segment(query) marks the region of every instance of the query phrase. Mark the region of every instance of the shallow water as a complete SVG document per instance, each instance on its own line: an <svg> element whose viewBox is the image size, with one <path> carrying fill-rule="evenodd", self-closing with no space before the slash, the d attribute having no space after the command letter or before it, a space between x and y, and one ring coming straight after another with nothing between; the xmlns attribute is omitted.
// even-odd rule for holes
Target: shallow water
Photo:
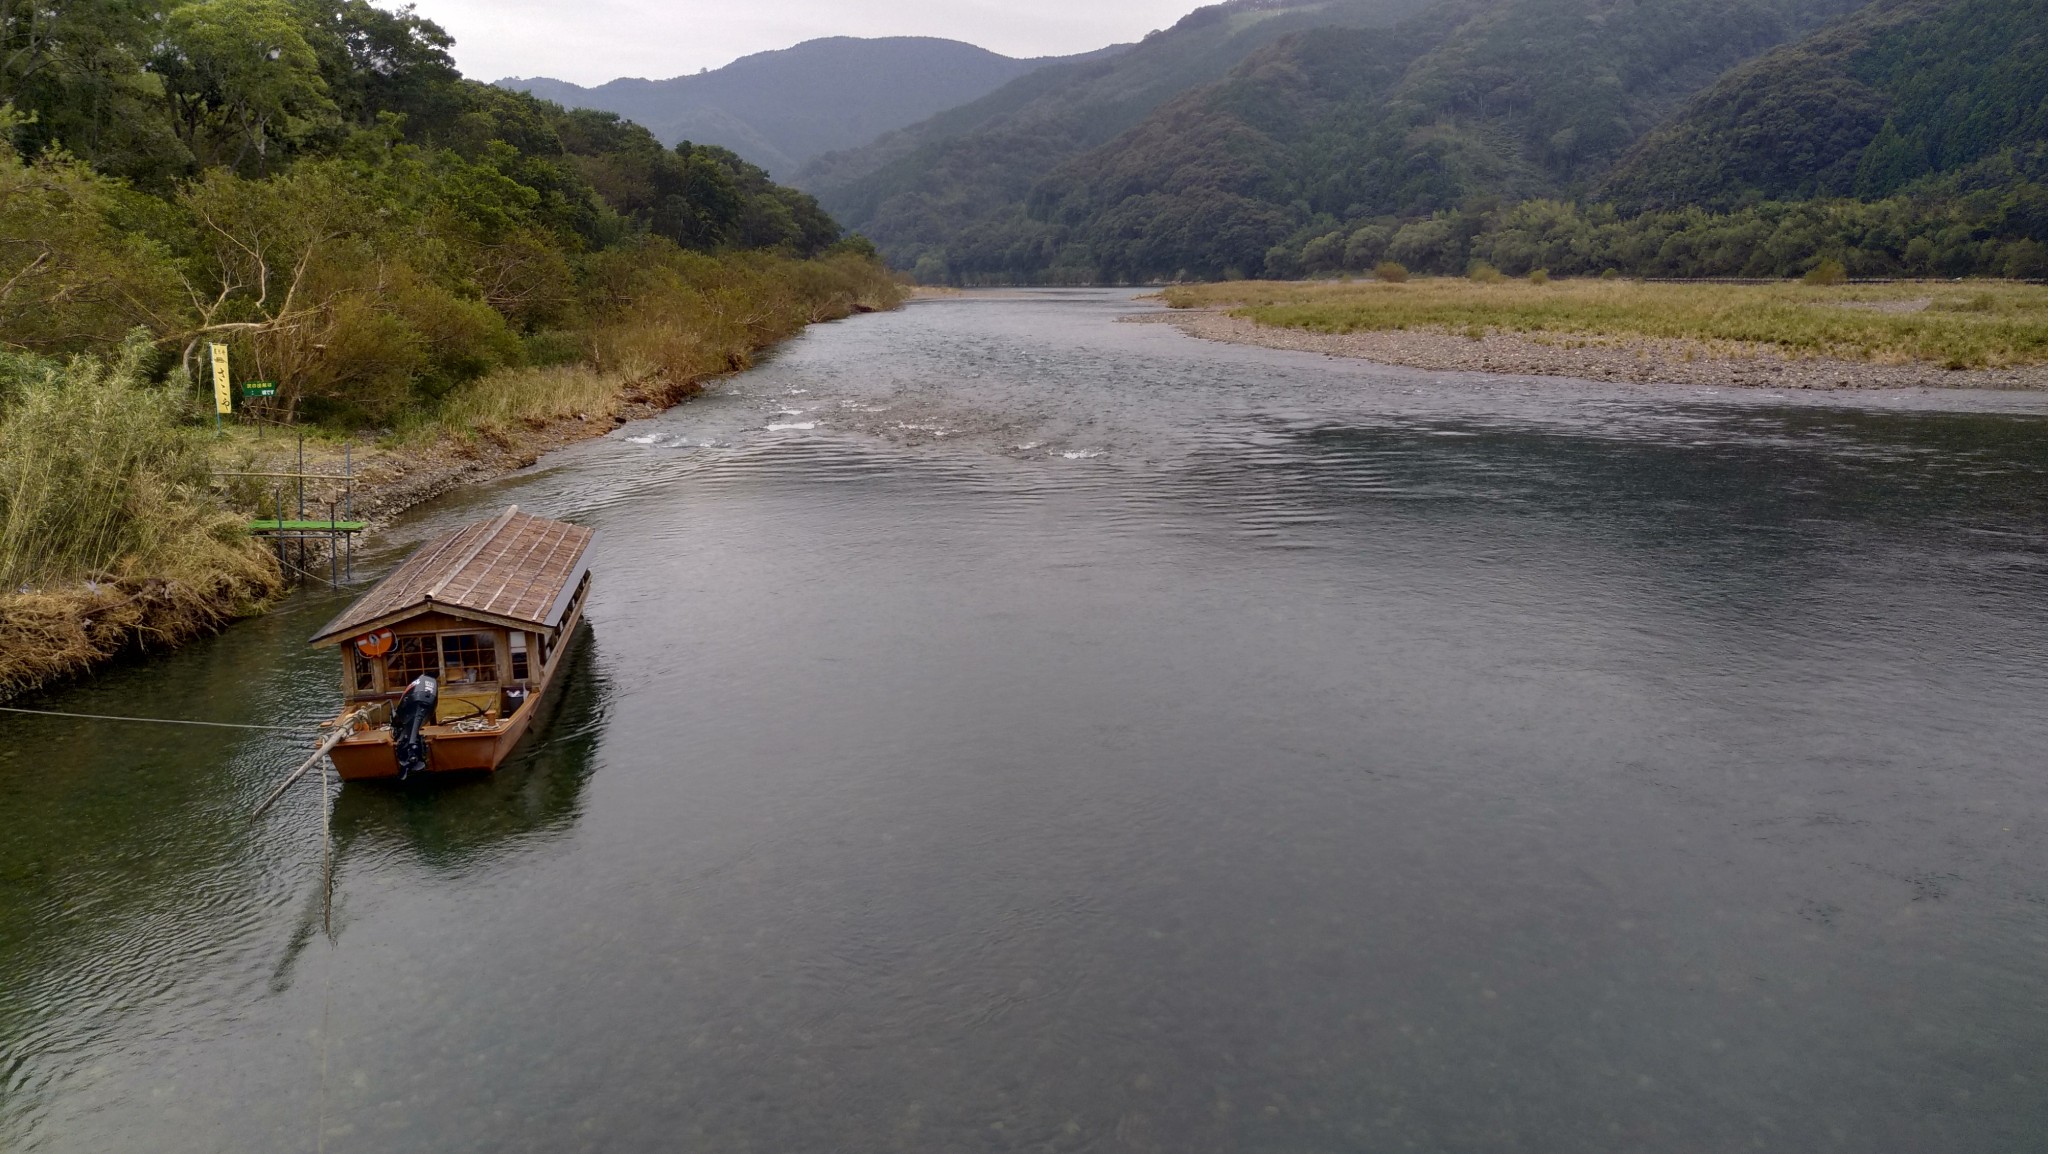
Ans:
<svg viewBox="0 0 2048 1154"><path fill-rule="evenodd" d="M2004 394L1785 395L1442 375L1193 341L1164 326L1119 324L1129 293L981 294L818 328L716 394L410 516L381 559L507 502L601 528L589 634L546 728L497 779L419 790L336 787L334 933L321 932L318 795L305 789L260 822L245 814L307 745L296 736L0 719L0 1148L13 1150L1798 1151L2007 1151L2048 1145L2048 716L2048 397ZM332 656L302 642L345 599L318 593L208 643L34 702L48 708L264 723L317 719L337 704Z"/></svg>

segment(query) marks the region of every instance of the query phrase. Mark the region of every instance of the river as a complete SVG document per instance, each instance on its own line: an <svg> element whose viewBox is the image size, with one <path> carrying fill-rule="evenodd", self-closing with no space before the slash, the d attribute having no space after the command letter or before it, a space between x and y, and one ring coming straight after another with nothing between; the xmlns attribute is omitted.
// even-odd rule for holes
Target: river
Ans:
<svg viewBox="0 0 2048 1154"><path fill-rule="evenodd" d="M408 515L370 562L387 566L423 538L511 503L599 528L590 630L544 729L497 778L422 789L335 787L333 932L322 930L320 808L310 787L256 822L247 813L307 748L296 734L0 719L0 1147L12 1151L1856 1151L2010 1151L2048 1146L2048 397L2017 394L1791 394L1447 375L1204 342L1118 316L1154 307L1119 291L977 293L816 328L704 398ZM347 597L316 590L219 638L29 702L42 708L264 724L312 722L337 706L334 655L303 642Z"/></svg>

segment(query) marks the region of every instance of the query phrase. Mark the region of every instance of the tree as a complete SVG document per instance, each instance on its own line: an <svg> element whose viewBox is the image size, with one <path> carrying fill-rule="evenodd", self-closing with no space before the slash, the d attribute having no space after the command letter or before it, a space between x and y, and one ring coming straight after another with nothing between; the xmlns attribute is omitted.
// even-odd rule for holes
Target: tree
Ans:
<svg viewBox="0 0 2048 1154"><path fill-rule="evenodd" d="M396 113L406 117L413 132L431 132L434 123L462 112L461 79L450 54L454 39L438 25L418 15L411 4L391 13L362 0L293 0L305 25L306 38L320 61L320 73L343 120L360 127L372 126L381 114Z"/></svg>
<svg viewBox="0 0 2048 1154"><path fill-rule="evenodd" d="M306 40L298 14L283 0L191 0L170 10L166 23L166 41L151 66L161 77L174 128L201 167L223 166L237 170L271 171L274 151L289 150L335 120L338 114L321 74L320 60Z"/></svg>
<svg viewBox="0 0 2048 1154"><path fill-rule="evenodd" d="M188 363L203 340L241 344L262 372L281 381L276 407L288 418L310 405L314 414L382 422L417 394L430 398L521 354L504 318L467 282L477 253L459 220L440 211L439 189L415 169L380 171L333 160L307 160L280 176L252 181L218 169L195 182L181 197L181 206L198 222L205 256L191 287L200 323L182 335ZM425 204L410 203L394 176L423 189Z"/></svg>
<svg viewBox="0 0 2048 1154"><path fill-rule="evenodd" d="M29 157L59 146L106 172L130 177L162 189L189 164L190 158L157 110L161 97L159 80L144 69L159 30L160 0L0 0L0 105L11 104L29 120L15 126L15 141Z"/></svg>
<svg viewBox="0 0 2048 1154"><path fill-rule="evenodd" d="M170 256L162 245L123 229L117 221L139 196L94 173L83 163L58 153L29 164L4 142L10 120L0 108L0 344L50 354L116 346L136 325L162 329L180 325L183 317Z"/></svg>

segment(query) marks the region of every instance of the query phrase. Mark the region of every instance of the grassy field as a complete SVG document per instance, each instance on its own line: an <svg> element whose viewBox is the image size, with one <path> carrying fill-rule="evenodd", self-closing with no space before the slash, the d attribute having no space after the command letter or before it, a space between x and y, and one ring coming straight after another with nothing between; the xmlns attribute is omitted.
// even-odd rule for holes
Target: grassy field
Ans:
<svg viewBox="0 0 2048 1154"><path fill-rule="evenodd" d="M1644 338L1696 342L1707 357L1769 353L1794 358L1822 357L1895 364L1920 362L1952 368L2004 367L2048 362L2048 287L1998 281L1918 282L1866 286L1661 284L1614 280L1505 281L1493 284L1459 278L1427 278L1405 282L1240 282L1167 288L1162 297L1174 308L1222 307L1262 325L1327 333L1437 328L1481 338L1490 332L1509 332L1551 345L1604 344Z"/></svg>

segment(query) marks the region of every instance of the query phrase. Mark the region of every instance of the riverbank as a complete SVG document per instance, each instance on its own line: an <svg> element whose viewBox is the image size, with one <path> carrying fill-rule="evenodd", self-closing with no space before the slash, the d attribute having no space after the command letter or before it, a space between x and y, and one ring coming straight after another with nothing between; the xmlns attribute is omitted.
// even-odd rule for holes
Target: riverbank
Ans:
<svg viewBox="0 0 2048 1154"><path fill-rule="evenodd" d="M1174 311L1128 319L1171 325L1202 339L1363 359L1430 370L1572 377L1605 381L1808 389L1936 387L1987 389L2048 389L2048 289L2028 285L1972 284L1857 286L1651 285L1607 282L1483 283L1441 279L1402 284L1237 284L1168 289L1162 296Z"/></svg>
<svg viewBox="0 0 2048 1154"><path fill-rule="evenodd" d="M214 633L267 607L287 586L271 554L246 538L216 551L203 563L173 573L102 575L66 587L18 591L0 597L0 702L89 672L127 653L161 653Z"/></svg>
<svg viewBox="0 0 2048 1154"><path fill-rule="evenodd" d="M324 519L330 502L369 524L372 534L411 508L464 485L487 482L531 466L551 451L608 433L631 421L651 417L701 394L721 373L679 379L621 377L613 381L583 365L547 375L584 378L579 387L541 395L547 407L451 430L342 437L316 436L303 444L303 470L318 477L305 485L306 515ZM300 443L290 434L258 436L244 430L223 450L222 461L247 472L288 473L300 470ZM297 490L288 482L272 479L257 484L262 491L246 494L243 502L266 514L281 485L287 514L296 514ZM336 479L347 469L353 482Z"/></svg>
<svg viewBox="0 0 2048 1154"><path fill-rule="evenodd" d="M347 437L316 430L305 440L303 472L333 476L352 465L353 485L325 478L306 485L306 515L324 519L329 502L351 501L356 518L370 521L372 533L408 509L465 484L485 482L530 466L551 450L604 434L632 420L653 416L700 393L715 379L750 368L758 355L814 324L900 306L905 294L879 274L851 291L837 286L789 311L740 315L723 325L678 325L654 320L611 334L590 363L503 370L457 389L433 415L408 427ZM248 517L268 515L280 478L226 478L206 515L177 529L179 541L145 559L127 558L70 580L47 582L0 595L0 701L81 676L127 655L165 652L264 611L290 584L271 552L241 529ZM240 428L205 442L204 457L215 474L299 472L300 440L288 431ZM296 513L296 486L286 498Z"/></svg>

